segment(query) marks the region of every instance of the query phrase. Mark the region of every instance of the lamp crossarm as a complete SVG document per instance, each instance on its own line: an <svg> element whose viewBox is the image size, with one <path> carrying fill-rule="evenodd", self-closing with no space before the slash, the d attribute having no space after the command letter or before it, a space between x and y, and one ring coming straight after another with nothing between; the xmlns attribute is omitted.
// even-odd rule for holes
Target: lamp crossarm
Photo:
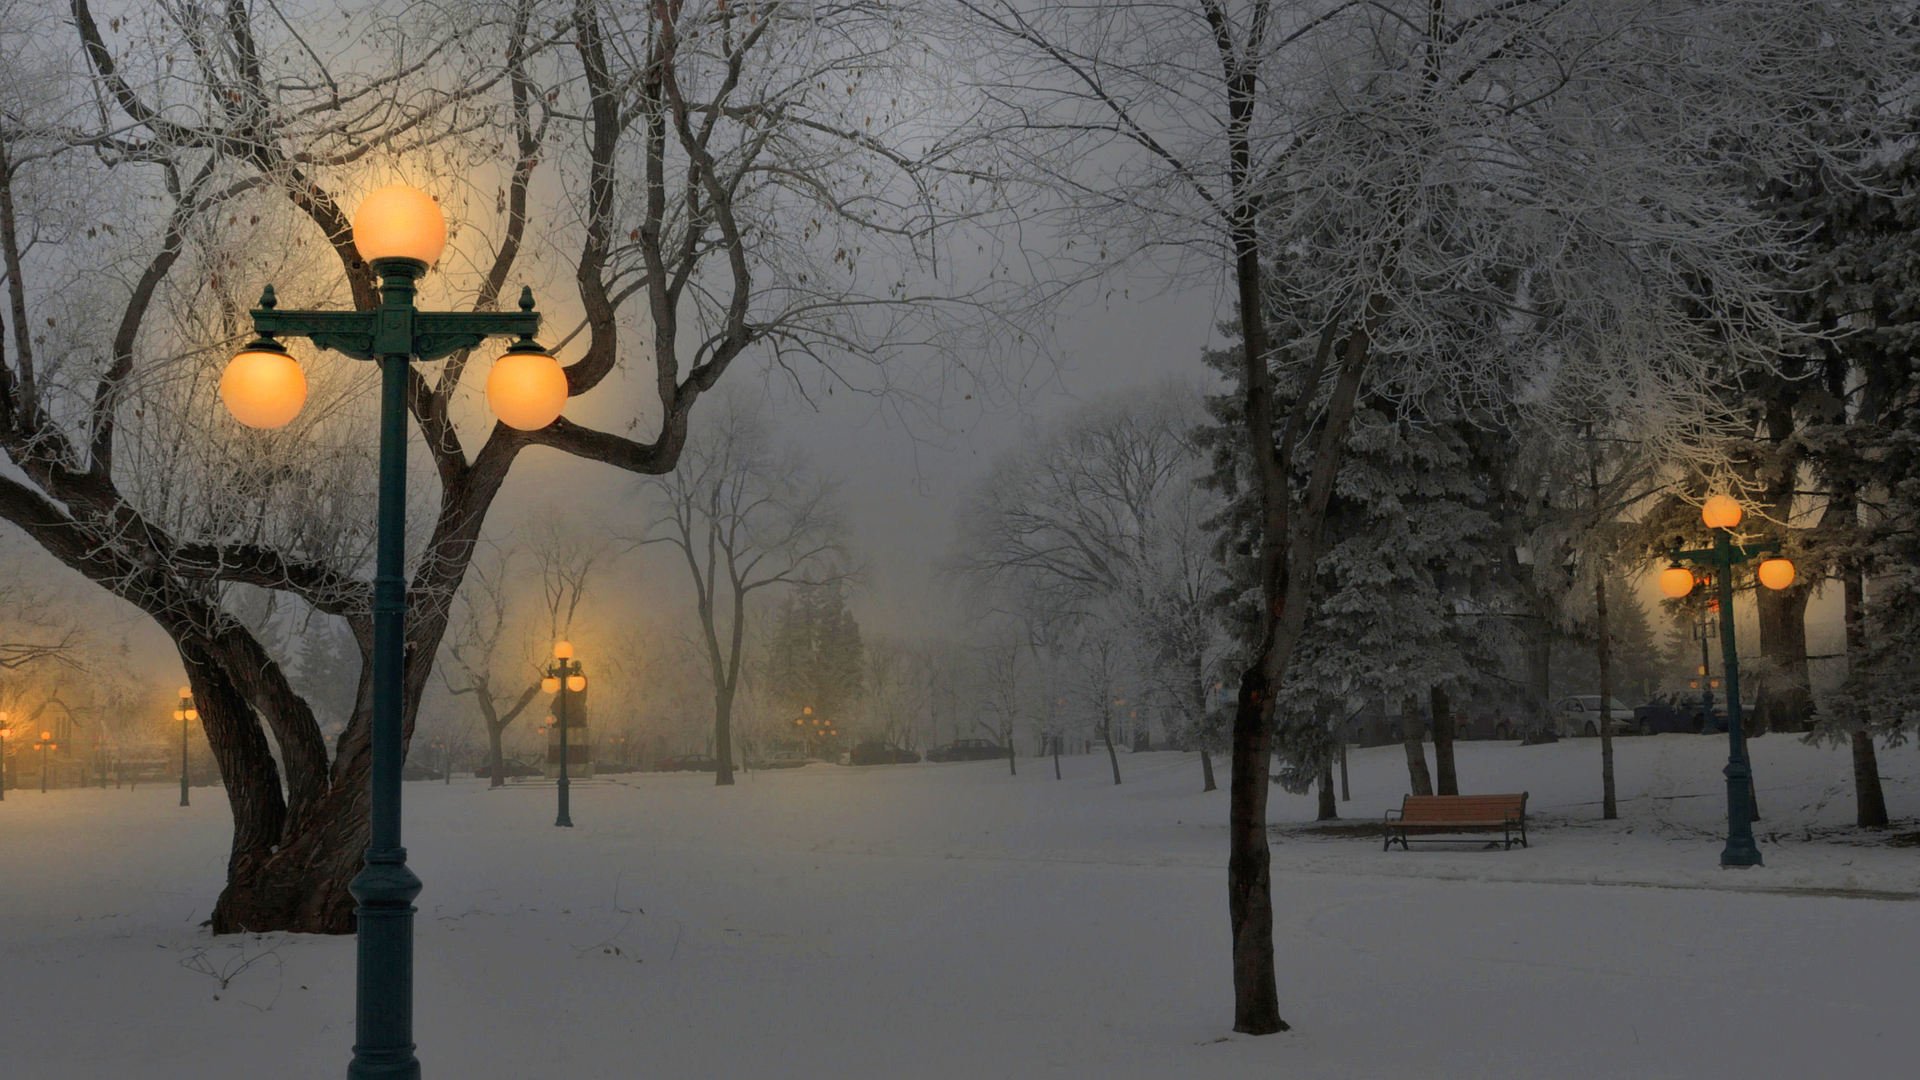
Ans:
<svg viewBox="0 0 1920 1080"><path fill-rule="evenodd" d="M394 318L399 313L390 308L361 311L315 311L254 309L251 313L255 331L263 335L306 337L318 346L361 360L374 360L383 351L377 347L391 340ZM541 318L537 311L511 312L411 312L410 327L402 329L410 355L424 361L439 359L463 349L475 347L490 336L511 336L531 339L538 334Z"/></svg>
<svg viewBox="0 0 1920 1080"><path fill-rule="evenodd" d="M1780 549L1776 543L1759 543L1746 545L1730 545L1727 550L1731 563L1743 563L1762 556L1778 554ZM1715 548L1706 549L1674 550L1669 552L1669 560L1704 566L1720 566L1721 555Z"/></svg>

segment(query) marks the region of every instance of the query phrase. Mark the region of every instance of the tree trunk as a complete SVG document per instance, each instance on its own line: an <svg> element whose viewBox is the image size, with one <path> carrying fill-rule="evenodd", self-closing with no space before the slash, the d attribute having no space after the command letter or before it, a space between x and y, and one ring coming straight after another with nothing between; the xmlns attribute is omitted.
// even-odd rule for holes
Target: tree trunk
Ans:
<svg viewBox="0 0 1920 1080"><path fill-rule="evenodd" d="M1113 782L1117 787L1122 781L1117 759L1117 755L1111 735L1111 720L1109 719L1100 726L1104 744L1109 757L1112 771Z"/></svg>
<svg viewBox="0 0 1920 1080"><path fill-rule="evenodd" d="M1060 760L1060 737L1056 735L1050 738L1052 757L1056 780L1062 779Z"/></svg>
<svg viewBox="0 0 1920 1080"><path fill-rule="evenodd" d="M1805 614L1813 590L1810 582L1800 582L1782 591L1759 587L1755 589L1761 652L1768 663L1756 699L1754 733L1766 731L1804 732L1811 711L1810 674Z"/></svg>
<svg viewBox="0 0 1920 1080"><path fill-rule="evenodd" d="M1333 789L1333 762L1330 756L1323 764L1317 783L1318 803L1317 821L1338 820L1337 806Z"/></svg>
<svg viewBox="0 0 1920 1080"><path fill-rule="evenodd" d="M1340 797L1342 801L1351 801L1348 772L1347 755L1347 742L1344 732L1339 736L1338 747L1338 758L1340 774Z"/></svg>
<svg viewBox="0 0 1920 1080"><path fill-rule="evenodd" d="M504 786L504 762L503 741L504 725L498 726L488 723L490 774L490 789Z"/></svg>
<svg viewBox="0 0 1920 1080"><path fill-rule="evenodd" d="M1856 819L1858 827L1885 828L1890 821L1877 766L1877 756L1872 733L1866 726L1867 718L1862 716L1850 719L1860 727L1850 733L1851 752L1856 799ZM1865 615L1864 576L1856 563L1844 566L1842 574L1843 586L1845 646L1850 672L1855 669L1866 647L1864 620Z"/></svg>
<svg viewBox="0 0 1920 1080"><path fill-rule="evenodd" d="M715 733L716 786L730 786L734 784L730 717L733 695L729 689L722 688L716 691L715 706Z"/></svg>
<svg viewBox="0 0 1920 1080"><path fill-rule="evenodd" d="M1424 755L1423 724L1416 697L1409 697L1403 700L1403 742L1409 773L1411 793L1418 796L1428 796L1434 794L1431 778Z"/></svg>
<svg viewBox="0 0 1920 1080"><path fill-rule="evenodd" d="M1005 735L1005 742L1010 776L1017 776L1017 761L1016 748L1013 733L1009 728Z"/></svg>
<svg viewBox="0 0 1920 1080"><path fill-rule="evenodd" d="M1279 1015L1273 941L1269 846L1265 828L1272 732L1264 710L1266 657L1257 656L1243 675L1235 715L1230 778L1230 806L1229 907L1236 1006L1234 1030L1256 1035L1289 1029Z"/></svg>
<svg viewBox="0 0 1920 1080"><path fill-rule="evenodd" d="M1448 695L1442 687L1435 685L1430 690L1437 790L1440 795L1459 795L1454 753L1454 721Z"/></svg>
<svg viewBox="0 0 1920 1080"><path fill-rule="evenodd" d="M1218 790L1212 761L1209 750L1203 745L1200 750L1200 755L1203 774L1203 793Z"/></svg>
<svg viewBox="0 0 1920 1080"><path fill-rule="evenodd" d="M1606 583L1606 564L1603 558L1595 582L1597 636L1596 649L1599 675L1600 709L1599 734L1602 760L1603 820L1614 820L1618 817L1615 784L1611 705L1611 645Z"/></svg>

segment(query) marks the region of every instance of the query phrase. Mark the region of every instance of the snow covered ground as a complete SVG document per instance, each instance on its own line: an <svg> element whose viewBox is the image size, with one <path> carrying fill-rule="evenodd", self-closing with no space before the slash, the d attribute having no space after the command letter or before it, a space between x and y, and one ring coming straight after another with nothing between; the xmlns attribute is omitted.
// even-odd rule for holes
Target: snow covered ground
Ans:
<svg viewBox="0 0 1920 1080"><path fill-rule="evenodd" d="M1313 799L1274 792L1276 924L1285 1036L1232 1035L1224 888L1225 793L1200 794L1197 759L1173 753L1122 756L1125 785L1111 787L1104 755L1065 758L1062 782L1045 761L1022 759L1018 778L996 762L851 768L823 765L750 776L728 791L695 774L621 776L575 787L572 830L554 829L552 787L407 784L407 845L425 887L418 920L416 1032L427 1076L471 1078L767 1077L1769 1077L1898 1075L1911 1065L1912 981L1920 931L1920 851L1853 835L1848 756L1774 736L1754 742L1765 868L1718 870L1724 740L1665 735L1617 741L1622 820L1600 823L1596 742L1461 745L1462 790L1532 792L1534 847L1507 852L1466 845L1381 853L1378 839L1312 827ZM132 791L9 792L0 813L0 1074L9 1077L340 1077L352 1042L352 940L273 935L212 939L201 928L219 884L228 820L217 791L196 788L189 810L163 784ZM1354 752L1348 821L1375 821L1407 788L1399 747ZM1920 755L1909 749L1882 754L1897 833L1920 829Z"/></svg>

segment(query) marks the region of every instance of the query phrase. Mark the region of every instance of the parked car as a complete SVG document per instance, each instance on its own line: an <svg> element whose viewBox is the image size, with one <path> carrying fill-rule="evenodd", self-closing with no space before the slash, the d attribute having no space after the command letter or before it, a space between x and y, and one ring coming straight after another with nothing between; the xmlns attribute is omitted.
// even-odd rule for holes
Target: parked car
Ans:
<svg viewBox="0 0 1920 1080"><path fill-rule="evenodd" d="M444 779L443 773L431 767L408 761L403 764L402 780L407 781L438 780Z"/></svg>
<svg viewBox="0 0 1920 1080"><path fill-rule="evenodd" d="M692 771L717 772L718 764L716 757L705 754L689 754L663 758L656 764L656 771Z"/></svg>
<svg viewBox="0 0 1920 1080"><path fill-rule="evenodd" d="M542 769L511 759L506 759L502 765L502 773L505 778L536 776L543 775ZM478 778L491 778L492 773L490 764L483 764L475 770L474 775Z"/></svg>
<svg viewBox="0 0 1920 1080"><path fill-rule="evenodd" d="M1553 708L1553 717L1557 734L1563 737L1576 736L1597 737L1602 698L1596 695L1576 695L1560 699ZM1612 732L1616 736L1635 732L1635 721L1631 707L1614 698L1609 700Z"/></svg>
<svg viewBox="0 0 1920 1080"><path fill-rule="evenodd" d="M1657 692L1648 702L1633 710L1636 729L1642 734L1724 732L1728 726L1724 703L1716 696L1709 725L1699 689Z"/></svg>
<svg viewBox="0 0 1920 1080"><path fill-rule="evenodd" d="M929 751L926 756L927 761L944 762L999 759L1006 757L1006 749L997 743L981 738L963 738Z"/></svg>
<svg viewBox="0 0 1920 1080"><path fill-rule="evenodd" d="M813 760L797 750L777 750L769 753L764 757L756 757L750 764L750 769L761 770L770 770L801 767Z"/></svg>
<svg viewBox="0 0 1920 1080"><path fill-rule="evenodd" d="M873 740L858 743L848 751L845 763L851 765L901 764L918 763L921 759L920 753L891 746L882 741Z"/></svg>

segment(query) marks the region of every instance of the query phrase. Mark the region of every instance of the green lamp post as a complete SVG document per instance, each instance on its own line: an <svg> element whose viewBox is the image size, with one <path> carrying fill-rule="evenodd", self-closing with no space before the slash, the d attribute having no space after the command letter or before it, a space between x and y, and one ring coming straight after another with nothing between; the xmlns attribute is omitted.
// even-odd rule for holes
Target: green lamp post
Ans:
<svg viewBox="0 0 1920 1080"><path fill-rule="evenodd" d="M1660 574L1660 587L1666 596L1677 599L1691 594L1697 583L1695 574L1685 564L1709 568L1717 585L1729 742L1729 760L1723 772L1727 782L1728 835L1720 860L1722 866L1744 868L1763 864L1753 834L1752 773L1744 735L1733 608L1732 567L1765 556L1757 571L1762 584L1775 590L1787 588L1794 579L1793 563L1777 555L1775 544L1742 545L1733 543L1732 532L1744 515L1738 502L1727 495L1716 495L1705 501L1701 517L1715 538L1712 548L1672 551L1670 566Z"/></svg>
<svg viewBox="0 0 1920 1080"><path fill-rule="evenodd" d="M570 642L562 641L554 646L554 661L548 668L542 681L542 690L556 695L558 702L559 759L557 780L558 802L556 827L574 827L570 815L569 740L568 695L585 690L586 680L580 663L574 656L574 649Z"/></svg>
<svg viewBox="0 0 1920 1080"><path fill-rule="evenodd" d="M181 723L180 807L190 806L189 793L189 726L191 722L198 719L198 711L194 708L191 687L181 686L178 692L180 707L173 712L173 718Z"/></svg>
<svg viewBox="0 0 1920 1080"><path fill-rule="evenodd" d="M517 338L491 372L486 393L497 418L520 431L543 428L559 416L569 395L565 371L534 339L540 324L529 289L522 289L518 312L422 312L414 304L416 283L439 257L446 240L445 220L431 196L397 184L374 191L360 204L351 222L356 247L380 281L380 303L370 311L279 311L269 284L251 318L259 336L231 360L220 382L220 396L237 420L256 428L280 428L295 418L306 398L306 377L277 337L305 337L322 348L378 363L382 372L380 408L370 787L370 836L364 866L349 887L357 902L356 1040L349 1078L416 1078L421 1075L412 1037L413 913L422 882L408 867L400 833L403 726L405 476L408 366L413 360L432 361L499 335Z"/></svg>

